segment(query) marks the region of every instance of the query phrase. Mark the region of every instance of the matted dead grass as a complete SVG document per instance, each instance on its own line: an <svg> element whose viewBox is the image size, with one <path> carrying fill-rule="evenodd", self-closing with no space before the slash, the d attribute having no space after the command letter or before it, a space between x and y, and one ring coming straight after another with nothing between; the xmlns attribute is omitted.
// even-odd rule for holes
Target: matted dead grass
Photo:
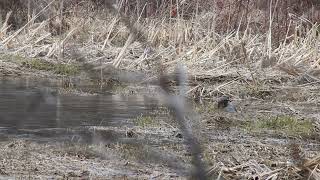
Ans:
<svg viewBox="0 0 320 180"><path fill-rule="evenodd" d="M220 114L213 110L204 115L205 128L213 131L205 131L209 136L209 142L203 141L209 148L204 150L207 154L208 161L214 164L207 174L228 179L263 179L294 178L299 179L308 178L319 179L319 154L314 153L316 148L310 150L312 156L306 158L298 156L303 162L286 163L294 156L290 152L290 148L283 148L291 138L285 133L262 131L257 134L244 134L234 130L230 136L230 131L221 132L216 129L226 125L227 130L232 128L238 121L255 121L257 117L267 117L264 115L289 115L312 119L316 129L319 129L319 115L318 111L320 74L320 65L318 25L314 25L306 29L301 25L308 20L298 16L288 24L297 31L285 34L282 42L275 46L273 35L276 31L272 24L273 17L271 12L269 17L270 23L269 30L265 33L258 33L252 29L248 22L225 34L217 34L215 20L216 14L207 12L200 14L195 14L193 18L185 19L180 17L174 18L163 17L140 19L129 19L145 34L141 37L131 31L119 16L107 13L88 12L80 8L73 11L67 16L63 16L63 23L58 23L55 27L66 27L63 34L53 32L52 22L48 19L37 23L38 13L31 17L25 26L13 31L8 31L9 27L8 20L11 15L9 12L0 31L1 51L12 56L38 58L43 60L72 65L83 63L90 68L83 71L97 70L94 78L98 79L104 77L102 69L110 66L127 71L138 71L148 74L143 83L153 82L157 75L156 69L160 61L167 68L169 73L174 71L175 65L179 63L186 65L189 75L190 90L186 92L191 97L198 99L212 98L224 94L232 96L240 110L242 114L233 116ZM1 68L3 74L16 74L25 70L13 62L3 62L5 68ZM308 137L294 136L302 146L308 147L309 143L317 144L319 139ZM277 157L279 162L267 164L268 159L273 155L273 162ZM42 8L42 12L46 12L51 5L50 3ZM274 144L262 141L266 139L276 142ZM257 14L262 14L261 10L257 9ZM301 36L300 32L306 30L305 34ZM214 129L210 129L212 120ZM317 130L314 135L320 135ZM224 157L219 159L218 154ZM213 133L222 133L217 135ZM278 136L282 138L273 138Z"/></svg>

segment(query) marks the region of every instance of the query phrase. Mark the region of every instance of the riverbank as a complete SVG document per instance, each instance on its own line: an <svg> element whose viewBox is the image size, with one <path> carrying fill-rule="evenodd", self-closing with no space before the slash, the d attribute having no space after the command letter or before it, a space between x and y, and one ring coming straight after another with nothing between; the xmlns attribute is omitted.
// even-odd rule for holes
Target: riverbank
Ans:
<svg viewBox="0 0 320 180"><path fill-rule="evenodd" d="M175 119L171 116L167 108L154 107L152 111L127 120L129 124L124 124L119 127L108 126L60 128L37 129L33 130L23 129L16 133L1 129L1 158L5 160L1 164L1 174L3 178L32 178L45 179L49 178L68 179L104 179L117 178L140 179L153 177L157 179L186 179L189 175L191 157L184 143L184 138ZM248 179L257 177L266 179L272 177L295 179L303 179L308 176L317 177L317 171L311 172L319 163L319 116L317 99L311 101L320 92L317 86L305 87L290 89L284 89L271 95L264 99L252 98L237 99L233 98L232 102L237 109L237 113L229 113L217 108L216 101L206 101L195 103L191 101L187 107L187 122L192 128L195 136L200 142L203 152L203 159L207 166L209 176L216 177L219 173L226 179ZM121 100L120 104L122 108L131 103ZM297 93L291 99L285 93ZM147 93L143 95L155 98L152 94ZM61 108L72 108L72 106L61 106ZM311 100L306 102L306 98Z"/></svg>

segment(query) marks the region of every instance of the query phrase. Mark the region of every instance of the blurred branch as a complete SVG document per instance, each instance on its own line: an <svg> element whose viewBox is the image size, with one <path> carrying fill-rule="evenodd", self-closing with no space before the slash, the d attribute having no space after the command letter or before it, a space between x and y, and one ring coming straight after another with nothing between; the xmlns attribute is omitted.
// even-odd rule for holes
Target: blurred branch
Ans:
<svg viewBox="0 0 320 180"><path fill-rule="evenodd" d="M185 102L184 95L185 97L187 79L185 70L180 66L178 66L177 71L176 77L179 84L180 96L170 96L169 91L168 83L165 83L169 80L163 76L164 68L161 63L161 61L158 61L158 67L159 71L160 83L161 88L165 91L165 96L168 102L168 106L171 110L176 119L180 129L185 139L185 142L192 156L192 163L195 169L195 173L193 174L193 178L200 179L202 180L207 179L206 176L204 163L202 162L201 155L201 150L200 145L196 138L193 135L191 130L188 126L185 120ZM118 12L114 6L110 2L106 4L108 8L112 12L120 17L120 21L122 21L130 31L135 40L135 38L139 37L137 40L144 45L150 47L150 43L148 42L146 37L145 37L143 32L132 23L131 23L129 18L125 16L120 12Z"/></svg>

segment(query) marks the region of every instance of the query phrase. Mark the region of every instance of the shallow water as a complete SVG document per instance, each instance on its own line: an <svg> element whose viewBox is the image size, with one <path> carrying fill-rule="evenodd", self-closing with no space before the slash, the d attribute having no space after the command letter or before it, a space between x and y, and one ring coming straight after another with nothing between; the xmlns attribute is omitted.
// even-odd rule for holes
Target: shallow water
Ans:
<svg viewBox="0 0 320 180"><path fill-rule="evenodd" d="M159 107L159 102L153 98L141 95L124 96L111 94L107 95L59 95L56 88L34 82L30 83L23 80L12 80L4 79L0 81L0 130L2 133L19 132L27 130L58 129L65 129L85 127L96 126L114 126L118 127L123 125L130 126L133 119L142 114L146 114Z"/></svg>

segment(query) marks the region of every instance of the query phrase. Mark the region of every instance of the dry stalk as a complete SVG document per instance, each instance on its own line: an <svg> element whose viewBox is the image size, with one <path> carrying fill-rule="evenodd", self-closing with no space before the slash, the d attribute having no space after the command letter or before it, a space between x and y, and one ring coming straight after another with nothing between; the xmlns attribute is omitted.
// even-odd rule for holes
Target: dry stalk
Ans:
<svg viewBox="0 0 320 180"><path fill-rule="evenodd" d="M5 36L7 33L7 31L10 26L9 24L8 26L8 21L12 13L12 11L9 11L6 15L6 17L4 22L0 30L1 34L1 36Z"/></svg>
<svg viewBox="0 0 320 180"><path fill-rule="evenodd" d="M205 180L203 179L207 179L205 171L205 167L201 155L202 153L200 145L197 139L193 136L192 131L187 123L185 119L186 115L185 96L187 91L186 90L187 79L186 74L182 67L178 65L177 72L177 78L179 86L179 90L180 94L179 96L174 96L170 95L170 93L168 85L168 81L164 76L160 76L160 85L165 92L166 102L167 100L168 105L175 117L179 126L179 128L182 132L189 150L192 156L192 162L194 166L195 170L195 173L193 174L193 178Z"/></svg>
<svg viewBox="0 0 320 180"><path fill-rule="evenodd" d="M121 50L116 59L114 60L113 65L114 66L117 68L117 66L118 68L120 64L123 56L131 43L134 41L134 34L130 33L129 37L128 37L124 46Z"/></svg>
<svg viewBox="0 0 320 180"><path fill-rule="evenodd" d="M104 41L102 48L101 46L101 51L105 49L105 48L107 44L110 48L111 45L109 44L110 38L112 31L115 27L115 26L118 21L117 17L115 17L110 24L109 26L108 24L108 32L107 36Z"/></svg>

